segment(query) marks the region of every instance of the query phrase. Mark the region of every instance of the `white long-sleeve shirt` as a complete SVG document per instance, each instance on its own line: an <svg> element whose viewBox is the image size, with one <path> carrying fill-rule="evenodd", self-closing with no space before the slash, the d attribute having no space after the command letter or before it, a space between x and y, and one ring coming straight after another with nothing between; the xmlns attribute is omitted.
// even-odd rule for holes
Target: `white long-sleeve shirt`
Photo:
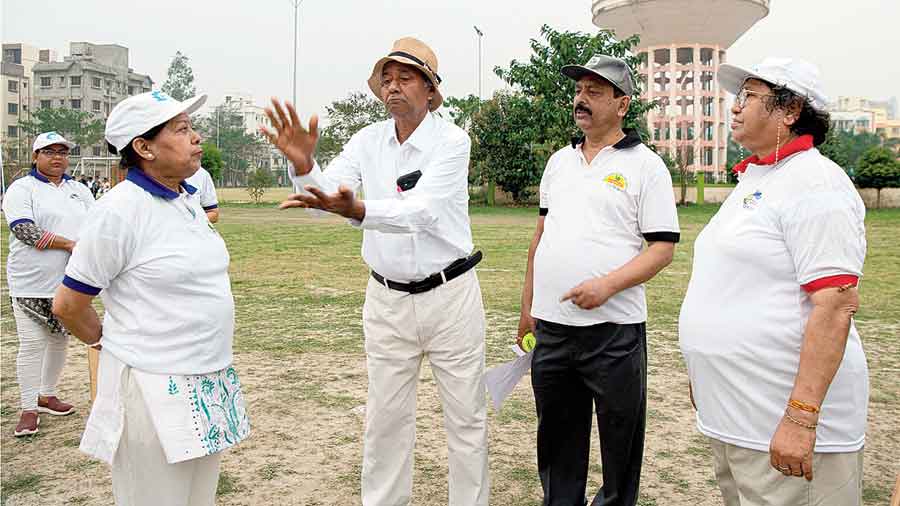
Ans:
<svg viewBox="0 0 900 506"><path fill-rule="evenodd" d="M323 172L317 163L307 175L297 176L291 167L290 174L296 191L301 192L305 185L312 185L330 193L336 192L339 185L344 185L355 191L362 187L366 212L364 221L352 223L364 230L362 254L364 260L371 269L391 280L405 282L420 280L445 268L454 261L471 253L473 248L468 210L468 169L471 143L467 133L455 125L429 113L403 145L397 140L394 120L390 119L367 126L351 137L338 157L333 160ZM423 174L414 188L401 192L397 183L397 178L418 170Z"/></svg>

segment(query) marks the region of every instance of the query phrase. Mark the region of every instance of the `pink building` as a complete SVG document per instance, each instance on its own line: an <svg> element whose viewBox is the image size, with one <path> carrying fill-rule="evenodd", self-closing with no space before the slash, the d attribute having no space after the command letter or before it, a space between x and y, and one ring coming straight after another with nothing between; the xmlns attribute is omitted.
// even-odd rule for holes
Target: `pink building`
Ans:
<svg viewBox="0 0 900 506"><path fill-rule="evenodd" d="M659 107L648 114L647 120L652 142L659 150L683 161L692 172L706 172L708 181L724 179L726 168L727 130L726 124L730 113L726 107L725 92L719 88L716 76L720 64L725 63L727 48L750 27L769 13L769 0L592 0L593 23L601 29L612 29L622 38L635 34L641 37L639 52L645 55L645 64L639 70L644 81L642 97L658 101Z"/></svg>

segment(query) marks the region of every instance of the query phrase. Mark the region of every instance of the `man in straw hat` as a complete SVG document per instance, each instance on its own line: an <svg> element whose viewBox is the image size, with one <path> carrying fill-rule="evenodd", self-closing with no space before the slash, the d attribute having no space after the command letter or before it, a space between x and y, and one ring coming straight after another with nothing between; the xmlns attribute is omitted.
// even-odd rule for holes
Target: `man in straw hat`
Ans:
<svg viewBox="0 0 900 506"><path fill-rule="evenodd" d="M468 213L467 176L471 141L463 130L431 114L442 104L437 58L428 46L412 37L397 40L388 55L376 61L368 82L372 92L384 102L392 118L369 126L355 134L323 172L312 157L318 136L316 116L311 117L308 130L302 125L292 104L273 101L273 109L266 109L274 130L263 129L263 133L293 162L292 177L297 192L280 206L314 208L342 215L364 231L362 257L371 270L363 313L363 322L369 381L362 476L362 501L365 506L409 504L411 498L417 380L422 359L428 356L442 401L449 449L449 504L463 506L488 505L487 426L483 376L485 319L479 283L473 268L481 259L481 252L474 252ZM366 199L358 199L355 192L361 187Z"/></svg>
<svg viewBox="0 0 900 506"><path fill-rule="evenodd" d="M624 60L597 54L584 65L565 65L560 72L574 81L573 118L582 135L550 157L540 183L540 214L529 254L518 336L533 330L537 340L532 361L532 383L538 412L537 461L546 506L581 506L585 500L592 420L592 404L596 409L602 460L603 486L593 499L592 506L634 506L637 502L644 441L647 385L646 329L647 309L643 285L671 262L679 231L671 179L662 159L643 144L636 132L622 129L634 88L630 70Z"/></svg>

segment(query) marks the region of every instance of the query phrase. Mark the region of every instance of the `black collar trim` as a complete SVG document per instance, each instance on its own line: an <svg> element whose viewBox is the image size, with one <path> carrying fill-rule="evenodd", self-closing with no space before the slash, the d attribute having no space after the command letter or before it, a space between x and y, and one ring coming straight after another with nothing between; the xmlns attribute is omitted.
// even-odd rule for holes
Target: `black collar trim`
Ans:
<svg viewBox="0 0 900 506"><path fill-rule="evenodd" d="M612 146L615 149L627 149L643 143L636 129L624 129L625 137ZM583 136L576 136L571 138L571 144L573 149L577 147L585 142L585 137Z"/></svg>

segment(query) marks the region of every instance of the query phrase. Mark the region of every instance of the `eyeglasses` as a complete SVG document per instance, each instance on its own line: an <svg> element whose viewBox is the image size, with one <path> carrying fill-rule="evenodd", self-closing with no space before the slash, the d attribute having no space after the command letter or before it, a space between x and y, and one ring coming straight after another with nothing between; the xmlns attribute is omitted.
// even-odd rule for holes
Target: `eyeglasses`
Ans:
<svg viewBox="0 0 900 506"><path fill-rule="evenodd" d="M40 148L39 153L43 154L49 158L58 157L65 158L69 158L69 151L65 150L41 149Z"/></svg>
<svg viewBox="0 0 900 506"><path fill-rule="evenodd" d="M740 108L744 108L750 95L755 95L761 97L774 97L775 95L770 94L766 94L750 90L743 88L736 96L736 103Z"/></svg>

